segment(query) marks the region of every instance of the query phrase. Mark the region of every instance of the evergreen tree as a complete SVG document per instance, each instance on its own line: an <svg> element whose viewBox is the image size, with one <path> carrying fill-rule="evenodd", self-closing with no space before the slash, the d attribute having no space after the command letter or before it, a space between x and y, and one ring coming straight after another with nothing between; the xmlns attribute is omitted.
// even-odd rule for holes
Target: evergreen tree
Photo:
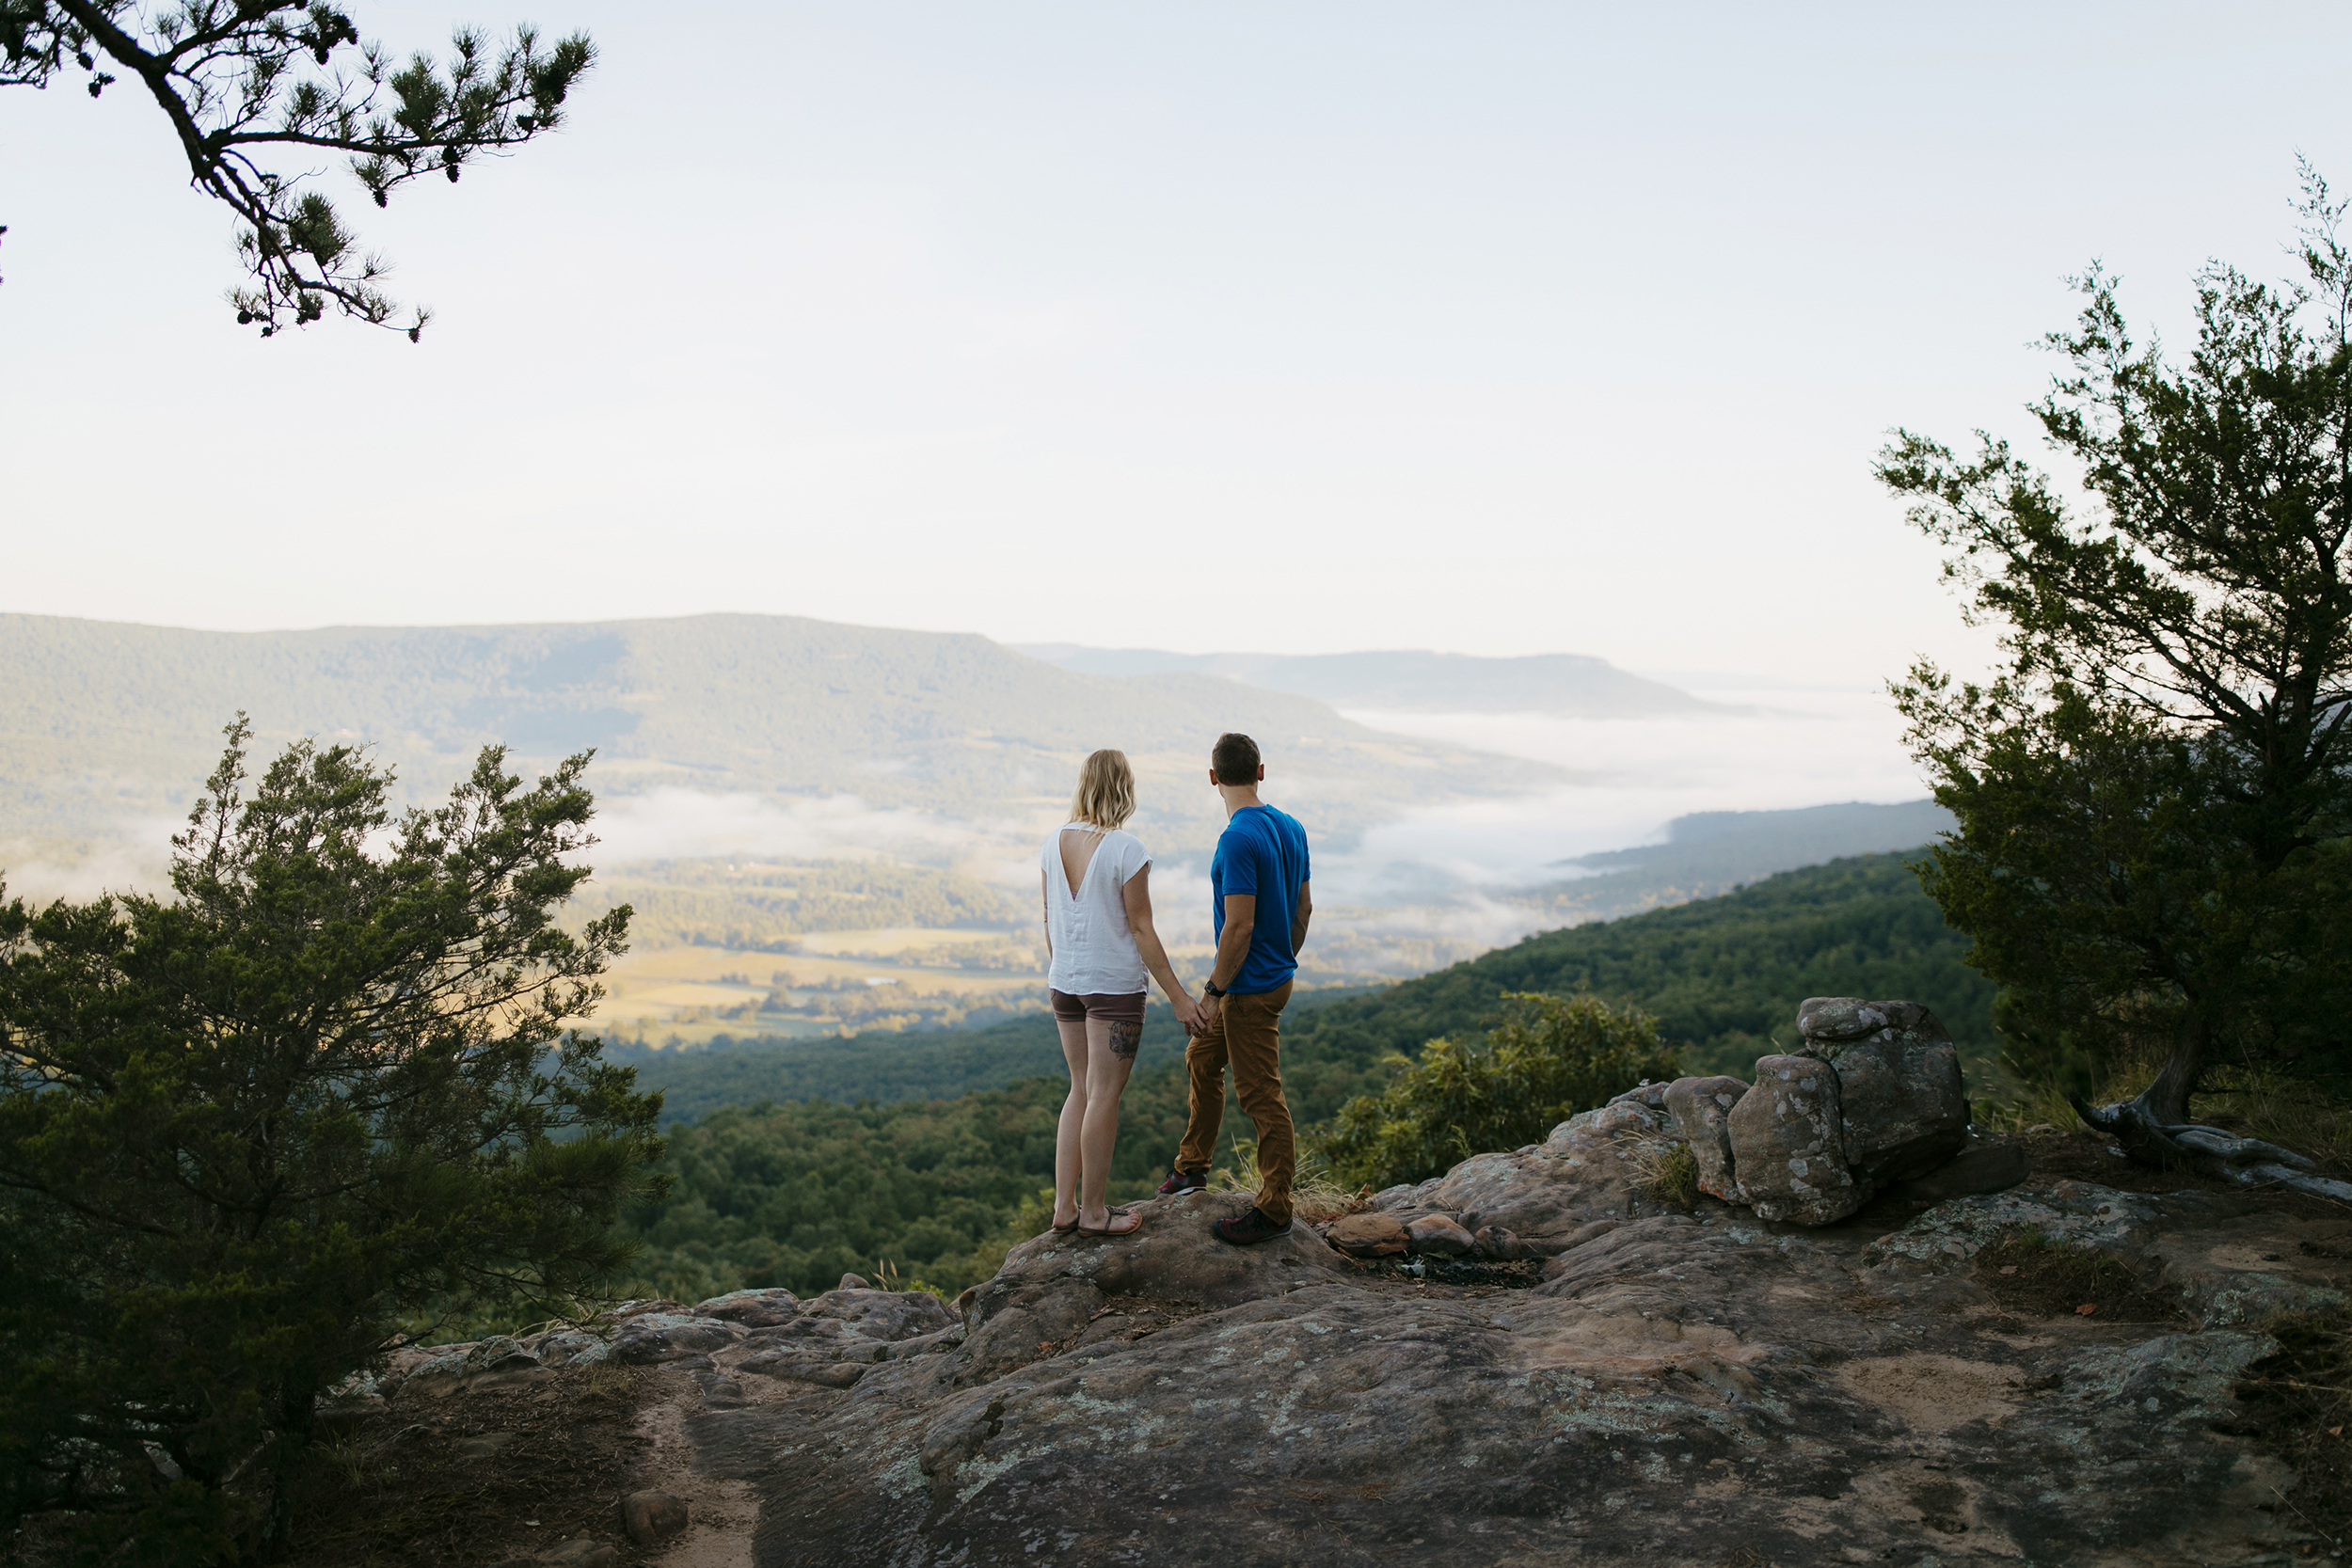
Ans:
<svg viewBox="0 0 2352 1568"><path fill-rule="evenodd" d="M329 0L181 0L151 10L129 0L0 0L0 86L45 87L77 69L91 98L126 77L156 102L188 162L195 189L225 204L238 219L237 244L251 279L229 295L241 324L259 324L263 336L321 318L327 308L377 325L391 325L396 308L378 287L387 264L362 250L311 177L321 153L343 154L350 171L380 208L398 186L437 174L454 182L467 164L556 128L569 91L595 60L592 42L579 32L545 47L535 30L522 26L501 46L469 27L457 30L446 66L421 53L399 64ZM416 341L430 314L419 309L403 329Z"/></svg>
<svg viewBox="0 0 2352 1568"><path fill-rule="evenodd" d="M0 909L0 1529L33 1512L68 1511L95 1548L127 1539L145 1561L202 1562L267 1554L286 1539L290 1490L323 1393L381 1354L404 1316L438 1307L563 1303L627 1262L613 1216L644 1191L659 1103L564 1025L594 1006L597 975L623 945L626 908L569 935L552 914L589 872L570 860L590 843L583 753L526 790L491 748L441 808L389 818L387 774L348 748L294 744L246 790L244 720L175 848L170 899L131 895Z"/></svg>
<svg viewBox="0 0 2352 1568"><path fill-rule="evenodd" d="M2352 517L2352 261L2337 232L2344 211L2307 166L2298 284L2269 285L2216 262L2197 279L2197 344L2185 366L2133 341L2112 277L2097 267L2079 285L2088 301L2074 330L2047 340L2068 363L2033 411L2052 450L2080 469L2091 507L2071 513L2049 480L1988 436L1972 461L1907 431L1883 452L1877 472L1928 534L1954 549L1946 575L1967 593L1973 620L2001 626L2005 667L1990 684L1961 683L1924 662L1895 689L1915 746L1961 825L1922 873L1951 924L1973 939L1971 960L2000 986L2012 1066L2070 1082L2083 1115L2142 1159L2301 1183L2295 1157L2190 1125L2190 1100L2217 1066L2246 1063L2328 1079L2345 1069L2344 1018L2352 989L2352 578L2345 549ZM2095 1109L2080 1100L2090 1067L2155 1042L2165 1065L2146 1091L2128 1103Z"/></svg>

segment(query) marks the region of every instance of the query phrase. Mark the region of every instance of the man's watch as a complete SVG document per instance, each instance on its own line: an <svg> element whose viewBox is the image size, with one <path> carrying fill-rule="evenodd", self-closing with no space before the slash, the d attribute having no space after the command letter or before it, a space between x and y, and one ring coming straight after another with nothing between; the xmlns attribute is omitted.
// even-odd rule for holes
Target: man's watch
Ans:
<svg viewBox="0 0 2352 1568"><path fill-rule="evenodd" d="M1213 981L1204 980L1203 987L1203 996L1221 998L1227 994L1226 990L1215 985Z"/></svg>

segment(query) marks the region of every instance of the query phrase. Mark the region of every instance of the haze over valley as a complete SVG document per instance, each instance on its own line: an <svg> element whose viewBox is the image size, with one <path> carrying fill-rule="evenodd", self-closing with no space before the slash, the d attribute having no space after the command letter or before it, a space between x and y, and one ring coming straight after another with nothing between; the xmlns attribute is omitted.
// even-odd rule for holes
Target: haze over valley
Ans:
<svg viewBox="0 0 2352 1568"><path fill-rule="evenodd" d="M397 767L410 800L434 800L485 744L503 741L525 774L592 746L601 840L580 914L631 904L635 948L613 977L600 1025L629 1039L807 1035L984 1021L1041 1001L1043 952L1035 929L1035 845L1062 816L1078 760L1096 745L1119 745L1136 764L1161 927L1183 962L1206 958L1206 861L1221 818L1204 776L1207 742L1225 727L1253 733L1269 757L1268 793L1314 832L1319 917L1305 973L1309 984L1361 984L1424 973L1539 930L1708 895L1778 869L1925 842L1944 819L1926 803L1829 805L1824 800L1916 796L1881 699L1846 691L1695 693L1578 655L1496 659L1401 650L1308 657L1005 646L981 638L751 615L560 625L230 633L0 615L0 699L8 715L0 765L0 860L13 890L43 895L160 882L167 844L219 751L221 724L246 708L262 756L298 736L371 746Z"/></svg>

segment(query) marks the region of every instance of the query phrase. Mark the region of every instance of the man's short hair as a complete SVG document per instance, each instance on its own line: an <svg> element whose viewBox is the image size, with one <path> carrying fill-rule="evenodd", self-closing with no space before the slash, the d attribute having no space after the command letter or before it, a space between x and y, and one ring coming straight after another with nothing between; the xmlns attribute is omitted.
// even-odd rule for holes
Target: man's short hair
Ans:
<svg viewBox="0 0 2352 1568"><path fill-rule="evenodd" d="M1213 768L1218 783L1228 785L1252 784L1257 782L1261 761L1259 749L1252 738L1240 733L1228 733L1219 736L1215 745L1212 756Z"/></svg>

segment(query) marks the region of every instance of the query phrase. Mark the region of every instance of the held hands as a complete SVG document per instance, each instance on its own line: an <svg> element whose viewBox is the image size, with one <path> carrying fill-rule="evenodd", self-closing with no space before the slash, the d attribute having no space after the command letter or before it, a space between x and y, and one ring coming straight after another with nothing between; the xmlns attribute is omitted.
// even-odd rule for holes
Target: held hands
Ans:
<svg viewBox="0 0 2352 1568"><path fill-rule="evenodd" d="M1180 989L1171 995L1171 1004L1177 1020L1189 1037L1200 1033L1206 1026L1200 1005L1196 1004L1187 992Z"/></svg>
<svg viewBox="0 0 2352 1568"><path fill-rule="evenodd" d="M1221 998L1204 993L1195 1007L1196 1023L1190 1032L1203 1036L1217 1025Z"/></svg>

